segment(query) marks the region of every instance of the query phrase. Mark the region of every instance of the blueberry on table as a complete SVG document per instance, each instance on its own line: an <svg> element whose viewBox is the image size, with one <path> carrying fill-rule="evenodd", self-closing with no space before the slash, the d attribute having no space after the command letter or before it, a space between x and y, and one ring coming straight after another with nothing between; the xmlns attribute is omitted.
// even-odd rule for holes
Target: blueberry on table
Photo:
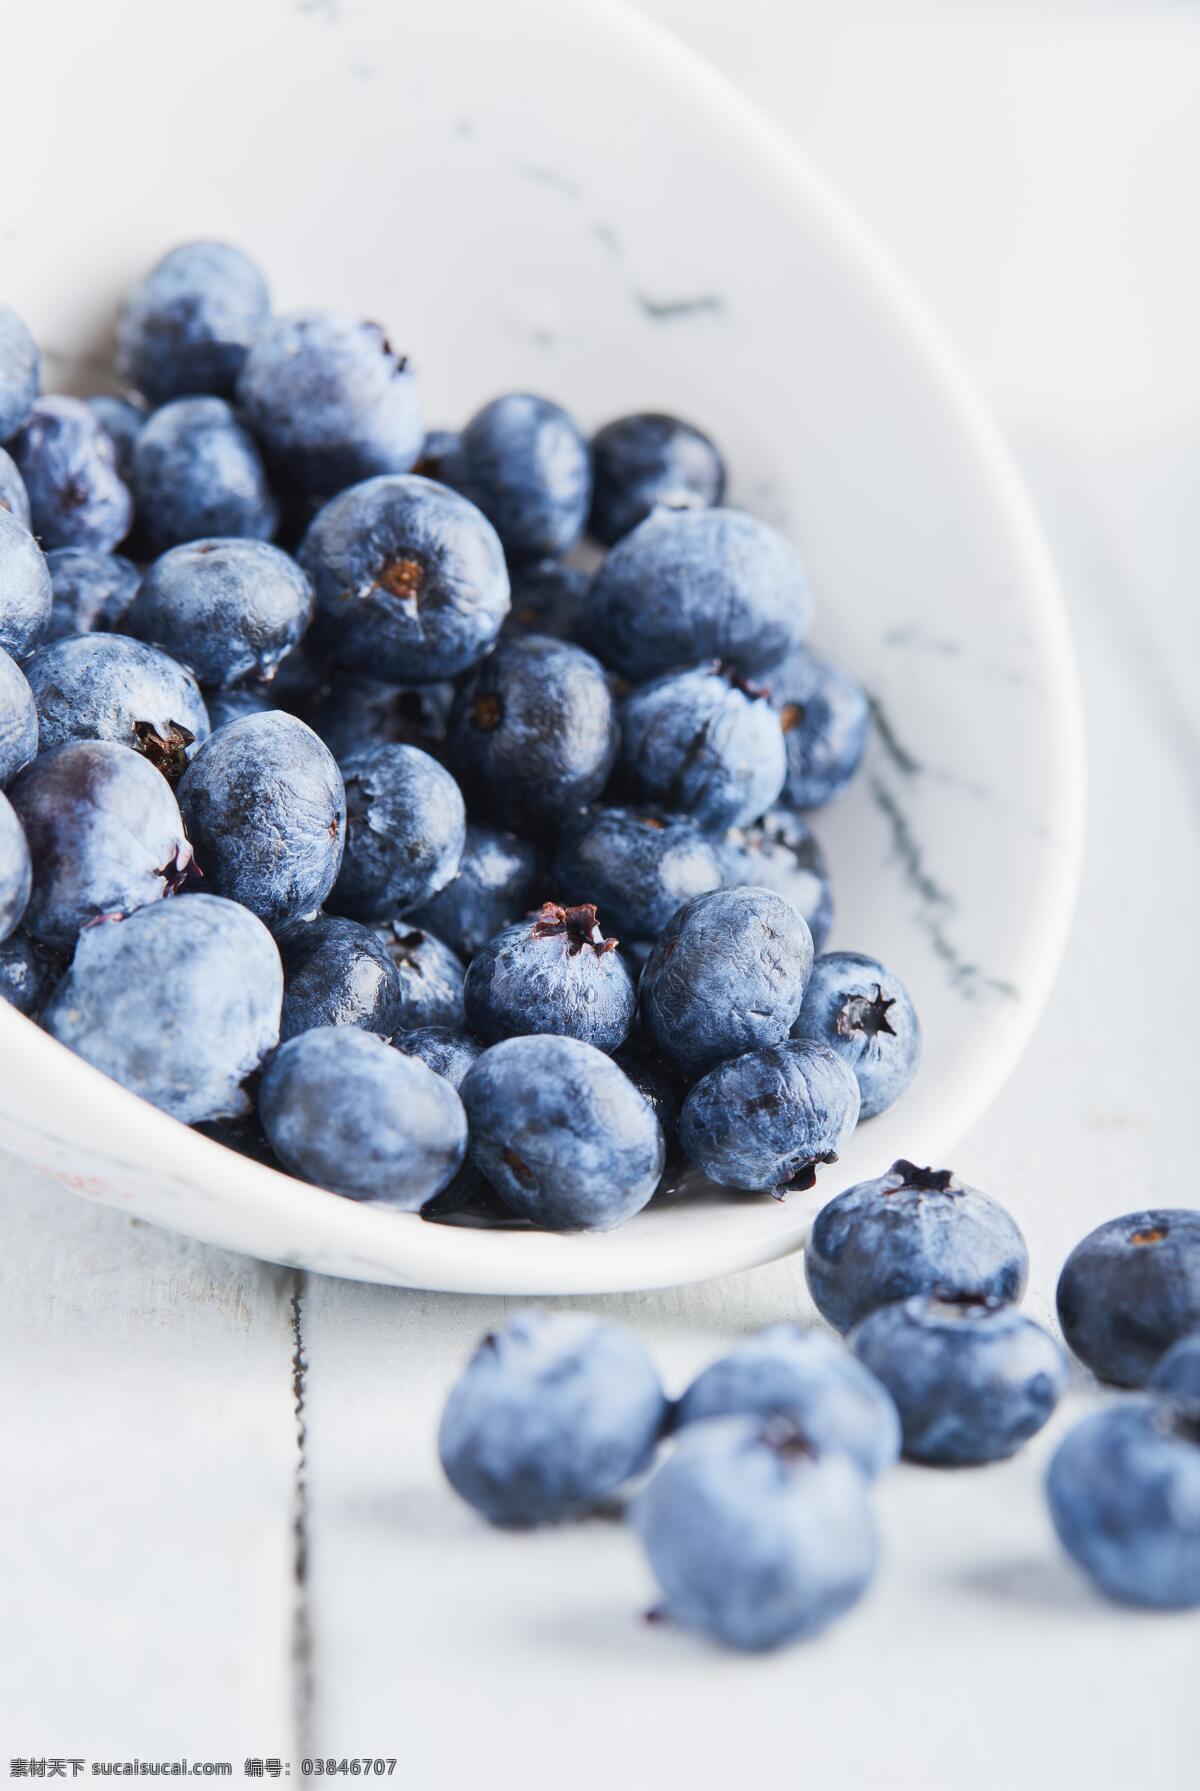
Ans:
<svg viewBox="0 0 1200 1791"><path fill-rule="evenodd" d="M1122 1387L1142 1386L1164 1353L1188 1332L1200 1326L1200 1209L1146 1209L1105 1222L1075 1246L1062 1268L1057 1289L1058 1316L1068 1346L1100 1379Z"/></svg>
<svg viewBox="0 0 1200 1791"><path fill-rule="evenodd" d="M808 924L816 953L822 950L832 924L833 900L829 871L823 851L807 822L789 807L781 803L750 827L731 829L719 846L726 885L751 884L770 889L793 903Z"/></svg>
<svg viewBox="0 0 1200 1791"><path fill-rule="evenodd" d="M185 395L212 393L232 397L248 349L269 322L270 298L265 280L255 264L237 248L221 242L196 241L177 246L162 258L125 296L117 320L117 370L121 378L155 405Z"/></svg>
<svg viewBox="0 0 1200 1791"><path fill-rule="evenodd" d="M674 1067L696 1075L727 1058L784 1040L798 1014L812 963L811 937L803 917L791 903L771 890L749 886L710 891L682 905L666 928L642 971L639 987L640 1018L645 1041Z"/></svg>
<svg viewBox="0 0 1200 1791"><path fill-rule="evenodd" d="M792 1035L824 1043L843 1057L858 1079L862 1101L861 1119L870 1119L893 1105L909 1086L918 1068L922 1034L915 1010L904 983L876 959L856 952L833 952L816 958Z"/></svg>
<svg viewBox="0 0 1200 1791"><path fill-rule="evenodd" d="M424 1026L397 1035L392 1041L395 1048L405 1055L418 1058L436 1073L443 1076L457 1091L483 1048L479 1042L463 1031L443 1026Z"/></svg>
<svg viewBox="0 0 1200 1791"><path fill-rule="evenodd" d="M950 1170L923 1169L899 1159L883 1177L856 1185L835 1197L817 1215L804 1253L808 1288L821 1314L837 1331L847 1332L875 1309L917 1295L943 1290L1011 1302L1021 1299L1028 1273L1028 1254L1020 1229L1007 1211L987 1195L962 1183Z"/></svg>
<svg viewBox="0 0 1200 1791"><path fill-rule="evenodd" d="M43 1010L43 1025L59 1041L135 1093L188 1124L244 1114L250 1106L243 1084L277 1042L283 981L278 952L268 930L242 906L214 895L192 895L144 907L124 919L108 918L82 931L71 966Z"/></svg>
<svg viewBox="0 0 1200 1791"><path fill-rule="evenodd" d="M6 450L0 447L0 509L6 512L28 530L31 526L31 512L28 494L16 465Z"/></svg>
<svg viewBox="0 0 1200 1791"><path fill-rule="evenodd" d="M374 929L399 974L402 999L401 1019L396 1031L409 1031L428 1026L443 1026L458 1029L465 1025L463 1002L464 965L454 951L440 937L406 919L375 922Z"/></svg>
<svg viewBox="0 0 1200 1791"><path fill-rule="evenodd" d="M0 793L0 941L6 940L17 928L27 907L32 887L32 869L29 849L21 823L7 798Z"/></svg>
<svg viewBox="0 0 1200 1791"><path fill-rule="evenodd" d="M403 1003L399 974L375 932L351 919L322 916L285 929L278 941L284 972L284 994L280 1036L283 1041L318 1026L349 1025L390 1038L400 1024Z"/></svg>
<svg viewBox="0 0 1200 1791"><path fill-rule="evenodd" d="M650 1463L666 1416L666 1400L654 1365L638 1341L621 1327L584 1314L528 1308L512 1314L502 1330L485 1335L448 1397L439 1427L438 1446L442 1467L453 1489L494 1525L517 1528L549 1523L586 1511L611 1497Z"/></svg>
<svg viewBox="0 0 1200 1791"><path fill-rule="evenodd" d="M561 1036L536 1035L506 1039L482 1053L460 1089L470 1125L472 1157L512 1211L542 1228L556 1231L607 1230L631 1217L649 1201L661 1176L665 1154L662 1131L650 1104L606 1054L578 1039Z"/></svg>
<svg viewBox="0 0 1200 1791"><path fill-rule="evenodd" d="M395 352L378 324L337 312L303 311L276 318L261 331L246 357L238 379L237 400L271 463L291 486L307 494L329 496L377 475L406 473L420 457L424 436L417 382L406 357Z"/></svg>
<svg viewBox="0 0 1200 1791"><path fill-rule="evenodd" d="M1160 1394L1185 1407L1200 1412L1200 1327L1185 1335L1172 1345L1160 1359L1148 1378L1147 1386L1152 1392Z"/></svg>
<svg viewBox="0 0 1200 1791"><path fill-rule="evenodd" d="M692 1087L682 1107L679 1138L688 1158L712 1180L723 1185L778 1194L814 1186L818 1165L835 1162L858 1119L858 1091L852 1075L832 1051L809 1042L790 1041L721 1061Z"/></svg>
<svg viewBox="0 0 1200 1791"><path fill-rule="evenodd" d="M36 1016L65 969L66 961L64 955L35 941L24 928L20 928L0 943L0 999L7 1002L23 1015Z"/></svg>
<svg viewBox="0 0 1200 1791"><path fill-rule="evenodd" d="M468 1027L487 1044L521 1034L559 1034L583 1040L605 1052L614 1052L627 1038L638 1003L631 975L616 950L617 940L604 935L593 903L567 907L547 901L537 914L503 930L474 957L465 975L464 1002Z"/></svg>
<svg viewBox="0 0 1200 1791"><path fill-rule="evenodd" d="M621 939L656 940L681 905L695 896L722 887L726 879L719 845L688 817L623 807L597 807L585 812L565 827L553 861L552 886L564 902L594 901Z"/></svg>
<svg viewBox="0 0 1200 1791"><path fill-rule="evenodd" d="M631 682L639 683L701 660L716 659L751 677L764 673L805 640L814 606L803 567L793 547L768 524L735 509L657 510L614 546L594 577L588 598L582 638L603 662Z"/></svg>
<svg viewBox="0 0 1200 1791"><path fill-rule="evenodd" d="M456 875L434 896L411 913L414 923L428 927L468 961L496 934L540 903L545 883L542 857L536 846L516 835L467 821L463 852Z"/></svg>
<svg viewBox="0 0 1200 1791"><path fill-rule="evenodd" d="M147 411L141 404L128 397L112 394L96 394L87 397L84 401L113 443L119 473L126 484L130 483L134 450L138 436L147 419Z"/></svg>
<svg viewBox="0 0 1200 1791"><path fill-rule="evenodd" d="M37 705L42 751L74 739L110 740L144 754L174 784L187 764L189 747L208 736L210 718L193 675L163 652L121 634L83 634L54 641L36 650L24 668Z"/></svg>
<svg viewBox="0 0 1200 1791"><path fill-rule="evenodd" d="M141 538L152 555L186 542L213 537L271 539L278 522L278 511L257 446L229 404L217 397L189 397L174 400L155 411L140 430L133 453L131 477Z"/></svg>
<svg viewBox="0 0 1200 1791"><path fill-rule="evenodd" d="M908 1459L934 1465L972 1465L1008 1458L1047 1423L1066 1384L1066 1358L1058 1342L1011 1304L982 1295L946 1293L917 1295L870 1312L850 1339L857 1358L887 1387L900 1414L904 1454Z"/></svg>
<svg viewBox="0 0 1200 1791"><path fill-rule="evenodd" d="M22 320L7 306L0 304L0 443L7 442L27 420L40 391L42 366L40 353L32 336Z"/></svg>
<svg viewBox="0 0 1200 1791"><path fill-rule="evenodd" d="M25 657L45 634L51 616L52 596L51 578L46 559L33 535L7 511L0 511L0 648L19 660Z"/></svg>
<svg viewBox="0 0 1200 1791"><path fill-rule="evenodd" d="M616 755L618 741L615 708L607 679L596 659L578 647L541 635L503 641L462 685L450 716L446 753L469 801L496 825L529 836L552 830L576 809L595 799L605 786Z"/></svg>
<svg viewBox="0 0 1200 1791"><path fill-rule="evenodd" d="M115 548L128 533L133 519L132 498L118 471L113 442L83 400L57 395L39 399L18 434L12 438L10 449L28 493L34 531L46 549L74 546L104 552Z"/></svg>
<svg viewBox="0 0 1200 1791"><path fill-rule="evenodd" d="M566 640L576 639L591 579L590 573L555 558L547 558L516 566L511 573L511 610L502 630L506 634L536 633Z"/></svg>
<svg viewBox="0 0 1200 1791"><path fill-rule="evenodd" d="M20 770L35 757L38 750L38 717L34 696L25 673L7 653L0 649L0 789L5 788Z"/></svg>
<svg viewBox="0 0 1200 1791"><path fill-rule="evenodd" d="M1059 1445L1051 1461L1046 1482L1050 1513L1062 1547L1102 1591L1121 1602L1150 1608L1179 1609L1200 1606L1200 1420L1195 1413L1162 1399L1138 1397L1113 1405L1082 1420Z"/></svg>
<svg viewBox="0 0 1200 1791"><path fill-rule="evenodd" d="M312 578L316 601L317 628L323 650L342 668L396 684L430 684L450 679L469 669L493 646L509 608L509 579L499 538L486 516L457 492L417 475L371 478L342 492L319 511L302 541L298 556Z"/></svg>
<svg viewBox="0 0 1200 1791"><path fill-rule="evenodd" d="M383 745L411 745L440 758L454 687L446 682L420 686L398 686L333 669L325 686L308 702L280 704L294 709L318 732L340 763L360 751Z"/></svg>
<svg viewBox="0 0 1200 1791"><path fill-rule="evenodd" d="M800 810L825 806L843 792L857 772L865 751L870 719L869 701L861 685L846 673L801 649L791 655L771 675L771 694L780 714L787 759L786 797Z"/></svg>
<svg viewBox="0 0 1200 1791"><path fill-rule="evenodd" d="M109 741L76 741L45 751L19 773L7 792L25 830L34 866L33 890L24 922L30 934L47 945L70 947L87 922L133 911L174 891L188 878L192 855L176 799L166 779L145 757Z"/></svg>
<svg viewBox="0 0 1200 1791"><path fill-rule="evenodd" d="M780 797L786 768L784 742L778 716L761 687L749 683L727 666L700 666L653 681L624 698L620 710L621 749L618 774L633 799L684 812L708 829L719 830L756 821Z"/></svg>
<svg viewBox="0 0 1200 1791"><path fill-rule="evenodd" d="M850 1353L820 1333L783 1322L763 1329L702 1371L679 1400L674 1419L677 1428L702 1420L739 1415L790 1415L821 1454L837 1451L846 1454L869 1480L877 1477L895 1462L900 1450L900 1423L895 1404L880 1380Z"/></svg>
<svg viewBox="0 0 1200 1791"><path fill-rule="evenodd" d="M445 463L445 476L486 514L497 530L509 558L518 561L565 553L578 541L587 518L591 497L591 464L588 444L570 415L557 404L535 395L512 393L497 398L479 410L462 431L457 447Z"/></svg>
<svg viewBox="0 0 1200 1791"><path fill-rule="evenodd" d="M346 845L341 870L329 903L334 910L365 920L393 911L402 912L428 901L453 878L459 866L465 840L465 806L455 779L436 760L414 746L382 745L360 750L342 764L346 796Z"/></svg>
<svg viewBox="0 0 1200 1791"><path fill-rule="evenodd" d="M119 629L137 591L141 576L135 563L120 555L70 547L52 550L46 557L52 588L52 607L45 639L55 640L78 634L107 632Z"/></svg>
<svg viewBox="0 0 1200 1791"><path fill-rule="evenodd" d="M727 473L719 450L707 435L682 419L661 413L638 413L619 418L601 428L592 439L593 493L588 530L595 540L610 546L642 522L660 505L672 510L708 508L722 503Z"/></svg>
<svg viewBox="0 0 1200 1791"><path fill-rule="evenodd" d="M811 1637L845 1614L862 1596L873 1576L879 1552L866 1479L844 1452L822 1450L793 1418L786 1416L714 1418L687 1426L635 1502L632 1520L664 1597L660 1615L741 1650L762 1651Z"/></svg>
<svg viewBox="0 0 1200 1791"><path fill-rule="evenodd" d="M270 677L307 629L312 610L312 592L306 575L288 555L266 543L252 540L216 538L191 542L168 550L149 566L125 619L128 631L159 647L190 668L203 685L222 687L250 678Z"/></svg>
<svg viewBox="0 0 1200 1791"><path fill-rule="evenodd" d="M271 1146L284 1166L304 1179L350 1198L415 1211L449 1182L463 1161L468 1134L461 1101L450 1083L415 1058L404 1056L378 1037L351 1025L310 1029L281 1045L268 1062L259 1090L259 1115Z"/></svg>

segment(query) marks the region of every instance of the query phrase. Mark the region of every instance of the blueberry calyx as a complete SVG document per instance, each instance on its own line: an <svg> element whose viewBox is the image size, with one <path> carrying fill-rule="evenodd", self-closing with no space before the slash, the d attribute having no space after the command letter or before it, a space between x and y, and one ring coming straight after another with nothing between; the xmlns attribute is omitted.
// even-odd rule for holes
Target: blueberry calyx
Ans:
<svg viewBox="0 0 1200 1791"><path fill-rule="evenodd" d="M887 1017L889 1009L895 1005L895 998L883 998L881 984L875 984L875 996L850 996L837 1013L836 1030L839 1036L848 1037L857 1032L863 1032L869 1040L882 1033L897 1036Z"/></svg>
<svg viewBox="0 0 1200 1791"><path fill-rule="evenodd" d="M484 732L491 732L497 727L503 718L503 706L500 698L496 694L486 693L477 697L472 704L471 715L474 726Z"/></svg>
<svg viewBox="0 0 1200 1791"><path fill-rule="evenodd" d="M418 950L425 940L425 934L417 928L395 938L394 954L404 966L416 972L418 976L424 976L424 971L418 960L410 954Z"/></svg>
<svg viewBox="0 0 1200 1791"><path fill-rule="evenodd" d="M755 1440L772 1451L784 1461L817 1460L821 1454L794 1417L781 1413L771 1417L758 1432Z"/></svg>
<svg viewBox="0 0 1200 1791"><path fill-rule="evenodd" d="M389 556L383 564L372 588L384 590L388 594L402 601L416 604L419 599L425 573L424 567L420 561L407 554Z"/></svg>
<svg viewBox="0 0 1200 1791"><path fill-rule="evenodd" d="M792 731L803 723L805 715L805 706L794 702L783 705L779 713L781 730L786 734Z"/></svg>
<svg viewBox="0 0 1200 1791"><path fill-rule="evenodd" d="M817 1167L832 1164L838 1161L838 1152L831 1151L800 1163L787 1180L766 1191L769 1197L783 1203L789 1193L807 1191L815 1187Z"/></svg>
<svg viewBox="0 0 1200 1791"><path fill-rule="evenodd" d="M133 731L138 743L136 748L167 780L173 788L187 767L187 748L195 742L195 734L175 721L169 721L164 735L149 721L134 721Z"/></svg>
<svg viewBox="0 0 1200 1791"><path fill-rule="evenodd" d="M566 936L569 956L576 956L587 945L599 956L615 949L619 943L615 937L606 938L598 923L596 904L591 903L568 906L547 902L542 905L532 929L532 936L537 939Z"/></svg>
<svg viewBox="0 0 1200 1791"><path fill-rule="evenodd" d="M1137 1228L1129 1234L1128 1241L1132 1246L1141 1247L1156 1244L1167 1237L1169 1228L1166 1224L1160 1223L1149 1227Z"/></svg>
<svg viewBox="0 0 1200 1791"><path fill-rule="evenodd" d="M165 880L164 896L178 895L190 882L200 880L204 874L196 863L190 844L184 841L176 850L170 860L154 873Z"/></svg>
<svg viewBox="0 0 1200 1791"><path fill-rule="evenodd" d="M735 665L717 660L714 664L714 671L726 681L731 689L735 689L752 700L767 700L770 694L768 688L751 680L739 671Z"/></svg>
<svg viewBox="0 0 1200 1791"><path fill-rule="evenodd" d="M931 1192L957 1192L953 1170L934 1170L928 1167L920 1168L905 1159L897 1159L887 1174L901 1178L895 1187L884 1190L885 1194L892 1194L904 1191Z"/></svg>

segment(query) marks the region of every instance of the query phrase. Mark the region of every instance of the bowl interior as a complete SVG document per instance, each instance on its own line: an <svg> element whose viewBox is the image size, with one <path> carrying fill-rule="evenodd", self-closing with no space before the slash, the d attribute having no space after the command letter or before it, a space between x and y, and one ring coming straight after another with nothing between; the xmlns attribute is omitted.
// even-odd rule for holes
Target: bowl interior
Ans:
<svg viewBox="0 0 1200 1791"><path fill-rule="evenodd" d="M7 107L14 140L40 142L37 178L7 185L0 207L5 293L46 345L48 385L85 391L107 385L112 308L122 288L173 242L205 234L237 240L264 263L280 306L337 305L378 318L421 370L429 425L455 425L496 391L523 387L561 399L589 428L627 409L675 409L715 434L732 466L732 499L776 523L801 546L818 597L816 644L854 669L872 691L877 719L868 764L852 794L814 821L832 862L837 908L832 943L881 955L908 982L925 1026L925 1063L903 1103L861 1129L815 1199L902 1156L941 1157L994 1095L1033 1025L1058 959L1078 871L1081 764L1078 701L1061 606L1029 509L989 425L918 308L822 181L712 74L621 5L446 0L437 8L392 8L383 0L245 8L225 0L176 15L155 42L158 78L123 100L122 46L156 30L151 0L119 0L74 18L72 56L61 58L52 9L22 8L7 25L9 66L54 70L56 106L73 130L46 134L40 81L16 82ZM233 1157L134 1100L5 1009L0 1034L12 1070L0 1094L0 1142L95 1196L233 1248L338 1273L411 1285L516 1292L593 1291L679 1282L768 1259L800 1243L815 1197L786 1203L726 1195L658 1203L618 1233L577 1239L444 1228L330 1197Z"/></svg>

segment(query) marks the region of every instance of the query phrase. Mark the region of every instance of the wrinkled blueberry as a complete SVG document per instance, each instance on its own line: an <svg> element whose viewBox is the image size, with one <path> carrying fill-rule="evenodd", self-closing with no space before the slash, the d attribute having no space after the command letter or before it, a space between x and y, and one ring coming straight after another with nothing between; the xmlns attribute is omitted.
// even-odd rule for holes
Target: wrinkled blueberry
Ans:
<svg viewBox="0 0 1200 1791"><path fill-rule="evenodd" d="M130 492L118 473L113 442L83 400L56 395L39 399L21 430L12 440L10 450L20 472L29 497L33 526L45 549L75 546L105 553L116 547L129 532L133 513Z"/></svg>
<svg viewBox="0 0 1200 1791"><path fill-rule="evenodd" d="M399 973L403 1003L401 1020L397 1030L406 1032L429 1026L443 1026L458 1029L464 1027L463 990L465 967L453 950L434 934L403 919L376 922L374 929Z"/></svg>
<svg viewBox="0 0 1200 1791"><path fill-rule="evenodd" d="M588 444L569 414L552 401L526 394L506 394L485 405L468 423L446 465L446 477L486 514L494 525L508 555L517 562L567 552L582 534L591 499L591 468Z"/></svg>
<svg viewBox="0 0 1200 1791"><path fill-rule="evenodd" d="M706 1073L693 1087L684 1102L680 1124L680 1141L690 1160L715 1182L746 1189L770 1191L812 1187L818 1165L834 1162L858 1119L858 1091L852 1074L835 1054L818 1044L791 1041L724 1060Z"/></svg>
<svg viewBox="0 0 1200 1791"><path fill-rule="evenodd" d="M45 639L55 640L78 634L118 630L138 588L141 576L135 564L122 556L76 548L59 548L46 555L52 586L52 609Z"/></svg>
<svg viewBox="0 0 1200 1791"><path fill-rule="evenodd" d="M567 908L546 902L537 915L504 929L474 957L465 975L464 1002L468 1026L486 1044L523 1034L560 1034L580 1039L610 1054L626 1039L636 1011L636 993L628 970L615 949L617 941L604 935L593 904Z"/></svg>
<svg viewBox="0 0 1200 1791"><path fill-rule="evenodd" d="M458 872L448 884L410 916L418 924L429 927L469 962L495 934L540 904L545 879L540 851L533 845L511 834L468 821Z"/></svg>
<svg viewBox="0 0 1200 1791"><path fill-rule="evenodd" d="M703 666L656 680L631 693L620 705L620 778L634 799L685 812L703 826L718 830L755 821L776 801L782 789L786 766L783 737L778 716L762 690L719 666Z"/></svg>
<svg viewBox="0 0 1200 1791"><path fill-rule="evenodd" d="M223 686L253 677L269 677L306 630L312 610L312 592L306 575L288 555L265 542L216 538L179 545L157 558L146 573L125 621L130 632L158 646L189 667L204 685Z"/></svg>
<svg viewBox="0 0 1200 1791"><path fill-rule="evenodd" d="M32 534L6 511L0 511L0 648L18 659L25 657L38 643L45 633L51 614L52 593L51 580L45 557Z"/></svg>
<svg viewBox="0 0 1200 1791"><path fill-rule="evenodd" d="M450 772L416 747L383 744L357 753L343 763L347 811L345 855L329 905L362 920L420 905L446 885L458 870L465 839L465 809L461 794Z"/></svg>
<svg viewBox="0 0 1200 1791"><path fill-rule="evenodd" d="M1102 1380L1121 1386L1142 1386L1164 1352L1189 1331L1200 1326L1200 1209L1146 1209L1107 1221L1087 1235L1070 1253L1061 1271L1057 1291L1058 1316L1069 1348Z"/></svg>
<svg viewBox="0 0 1200 1791"><path fill-rule="evenodd" d="M138 435L132 463L132 481L140 533L150 554L157 554L179 544L202 539L245 537L269 541L276 528L278 515L258 449L230 406L218 397L188 397L166 404L151 416Z"/></svg>
<svg viewBox="0 0 1200 1791"><path fill-rule="evenodd" d="M905 985L878 960L857 952L836 952L817 957L792 1034L826 1044L845 1060L858 1080L862 1100L861 1119L869 1119L891 1107L911 1084L920 1060L921 1030Z"/></svg>
<svg viewBox="0 0 1200 1791"><path fill-rule="evenodd" d="M764 815L760 823L732 830L719 845L725 880L728 885L749 884L769 888L793 903L807 921L816 953L821 953L832 923L833 905L831 882L825 857L816 838L804 819L783 804Z"/></svg>
<svg viewBox="0 0 1200 1791"><path fill-rule="evenodd" d="M706 508L721 504L727 476L722 458L714 443L698 429L676 417L660 413L641 413L620 417L599 430L592 439L594 486L588 530L595 540L609 546L627 534L661 505L673 510Z"/></svg>
<svg viewBox="0 0 1200 1791"><path fill-rule="evenodd" d="M261 272L245 254L228 244L204 241L181 244L163 257L125 297L117 321L117 369L122 379L157 405L185 395L209 393L231 397L248 349L268 323L271 299Z"/></svg>
<svg viewBox="0 0 1200 1791"><path fill-rule="evenodd" d="M278 939L284 974L284 995L280 1034L282 1041L319 1026L352 1025L389 1039L400 1023L403 1004L398 972L376 934L353 920L322 916L287 929Z"/></svg>
<svg viewBox="0 0 1200 1791"><path fill-rule="evenodd" d="M20 770L36 756L39 746L37 709L34 696L25 673L7 653L0 649L0 789L5 788Z"/></svg>
<svg viewBox="0 0 1200 1791"><path fill-rule="evenodd" d="M174 783L183 772L192 743L206 739L210 724L204 700L192 675L164 653L128 636L117 634L84 634L57 640L37 650L24 667L37 704L41 749L45 750L71 740L89 739L110 740L142 753Z"/></svg>
<svg viewBox="0 0 1200 1791"><path fill-rule="evenodd" d="M680 906L693 897L724 885L722 856L717 843L686 817L620 807L599 807L585 812L565 828L553 861L552 884L558 896L567 903L594 902L622 940L656 940Z"/></svg>

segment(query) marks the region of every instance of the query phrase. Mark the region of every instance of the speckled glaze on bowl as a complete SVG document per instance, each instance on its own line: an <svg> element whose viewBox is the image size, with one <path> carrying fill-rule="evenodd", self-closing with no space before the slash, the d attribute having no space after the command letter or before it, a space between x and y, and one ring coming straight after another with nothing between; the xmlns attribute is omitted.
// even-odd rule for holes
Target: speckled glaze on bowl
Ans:
<svg viewBox="0 0 1200 1791"><path fill-rule="evenodd" d="M785 1202L695 1189L600 1237L449 1228L344 1201L230 1154L119 1089L9 1009L0 1006L0 1144L87 1196L238 1251L339 1275L434 1289L526 1293L594 1292L681 1283L760 1263L800 1247L817 1203L900 1156L941 1159L1004 1082L1040 1010L1060 954L1076 887L1082 808L1081 732L1074 668L1060 599L1032 513L994 430L927 319L844 206L789 145L709 69L625 7L602 0L444 0L436 7L397 7L384 0L220 0L163 15L146 0L112 0L72 14L72 55L62 57L56 8L19 7L6 22L5 62L30 76L10 84L6 120L15 141L39 142L36 165L0 199L4 295L47 345L48 385L83 390L103 383L116 296L171 243L201 234L228 237L262 258L280 306L339 305L379 318L420 369L430 424L456 424L496 391L523 387L562 399L589 428L629 408L677 409L715 434L733 467L732 499L783 527L805 554L819 602L815 641L864 677L877 711L868 765L852 794L816 822L833 866L838 909L832 943L879 954L907 980L926 1027L925 1064L901 1106L865 1126L813 1194ZM129 43L152 43L157 73L120 106ZM45 131L45 69L54 68L54 113L72 129Z"/></svg>

